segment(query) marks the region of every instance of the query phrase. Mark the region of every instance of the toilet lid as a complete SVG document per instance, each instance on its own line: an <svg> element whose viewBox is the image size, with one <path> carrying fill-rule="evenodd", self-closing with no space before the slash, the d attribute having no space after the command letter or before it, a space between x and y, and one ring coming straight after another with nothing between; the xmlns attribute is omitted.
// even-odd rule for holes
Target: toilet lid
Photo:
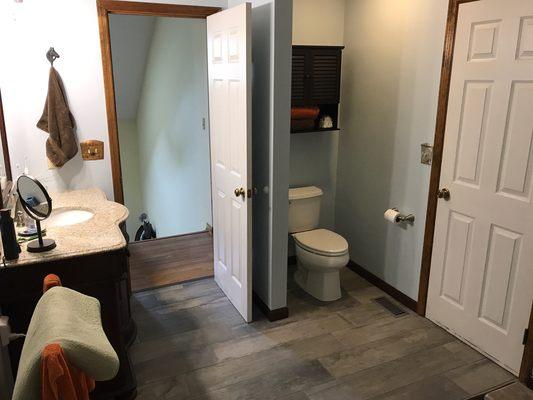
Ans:
<svg viewBox="0 0 533 400"><path fill-rule="evenodd" d="M348 250L348 243L343 237L336 233L326 229L318 229L314 230L308 231L293 234L293 236L298 245L307 250L313 253L325 255L329 256L333 256L345 254Z"/></svg>

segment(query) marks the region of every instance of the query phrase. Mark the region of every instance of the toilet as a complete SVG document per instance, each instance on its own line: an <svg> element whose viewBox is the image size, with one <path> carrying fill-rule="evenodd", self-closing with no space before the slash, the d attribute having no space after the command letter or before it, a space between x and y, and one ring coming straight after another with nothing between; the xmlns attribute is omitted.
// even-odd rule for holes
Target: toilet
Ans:
<svg viewBox="0 0 533 400"><path fill-rule="evenodd" d="M289 232L294 239L297 259L297 270L294 276L296 282L301 288L314 297L322 301L333 301L341 298L340 279L339 269L347 265L349 258L348 243L341 235L326 229L318 229L321 199L323 193L320 188L313 186L289 189Z"/></svg>

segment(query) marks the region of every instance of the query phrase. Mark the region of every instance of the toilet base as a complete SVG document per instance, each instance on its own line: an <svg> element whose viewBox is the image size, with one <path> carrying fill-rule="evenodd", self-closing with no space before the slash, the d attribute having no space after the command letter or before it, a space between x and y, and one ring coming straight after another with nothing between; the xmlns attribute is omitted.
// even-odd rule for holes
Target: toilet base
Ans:
<svg viewBox="0 0 533 400"><path fill-rule="evenodd" d="M329 272L310 270L302 266L301 262L298 260L297 264L298 266L297 270L294 275L294 278L297 284L305 291L317 299L325 302L334 301L341 298L340 278L339 269L335 268L333 271Z"/></svg>

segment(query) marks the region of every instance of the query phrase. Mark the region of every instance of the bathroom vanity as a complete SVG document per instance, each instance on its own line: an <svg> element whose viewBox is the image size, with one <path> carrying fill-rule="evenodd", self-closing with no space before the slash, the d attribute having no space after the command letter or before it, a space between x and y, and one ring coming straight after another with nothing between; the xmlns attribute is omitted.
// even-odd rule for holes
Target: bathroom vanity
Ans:
<svg viewBox="0 0 533 400"><path fill-rule="evenodd" d="M43 222L47 237L54 239L57 245L53 250L43 253L30 253L25 250L25 244L21 244L22 251L18 260L0 266L0 306L3 315L9 316L12 331L18 333L26 333L34 308L42 294L44 277L51 273L58 275L64 286L96 298L100 301L103 328L120 359L120 371L113 380L106 382L97 382L96 389L91 395L91 399L127 399L135 397L136 385L128 354L128 348L135 339L136 331L135 324L131 317L130 302L131 293L127 244L121 228L128 215L128 209L122 205L107 200L100 189L88 189L50 195L53 201L53 210L50 218ZM15 375L24 341L20 339L11 343L9 348L13 370Z"/></svg>

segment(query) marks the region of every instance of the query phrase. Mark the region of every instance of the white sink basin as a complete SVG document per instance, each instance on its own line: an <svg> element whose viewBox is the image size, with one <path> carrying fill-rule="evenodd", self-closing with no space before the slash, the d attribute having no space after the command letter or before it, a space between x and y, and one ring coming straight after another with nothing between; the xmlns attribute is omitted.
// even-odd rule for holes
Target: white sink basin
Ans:
<svg viewBox="0 0 533 400"><path fill-rule="evenodd" d="M87 221L95 215L90 211L79 209L61 208L59 209L53 210L49 218L45 221L45 225L51 227L59 227L72 225L81 223Z"/></svg>

